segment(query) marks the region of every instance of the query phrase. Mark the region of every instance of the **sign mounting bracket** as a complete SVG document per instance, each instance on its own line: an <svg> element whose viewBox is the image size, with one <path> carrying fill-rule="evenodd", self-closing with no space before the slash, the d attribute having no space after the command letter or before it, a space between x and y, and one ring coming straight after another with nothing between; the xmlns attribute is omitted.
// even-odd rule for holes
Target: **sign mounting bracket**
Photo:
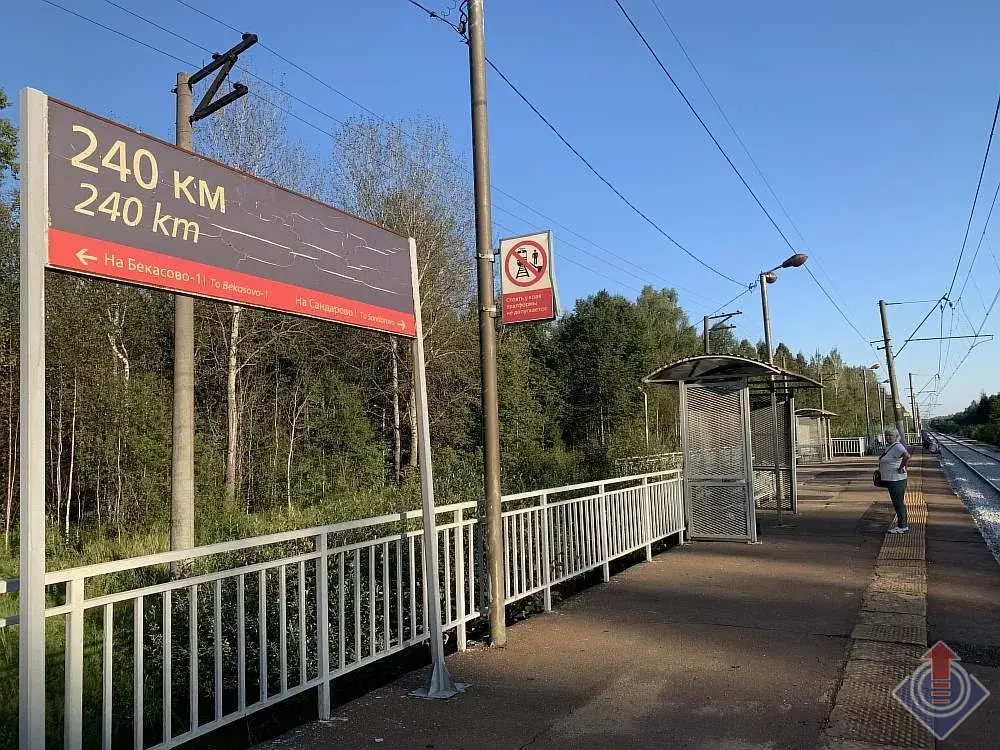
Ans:
<svg viewBox="0 0 1000 750"><path fill-rule="evenodd" d="M205 118L222 108L244 96L248 93L248 88L243 83L233 83L233 90L214 101L216 95L230 72L237 62L239 55L258 41L257 35L252 33L244 33L241 42L223 54L213 53L213 62L199 70L190 77L189 82L192 87L213 72L219 71L189 119L193 123Z"/></svg>

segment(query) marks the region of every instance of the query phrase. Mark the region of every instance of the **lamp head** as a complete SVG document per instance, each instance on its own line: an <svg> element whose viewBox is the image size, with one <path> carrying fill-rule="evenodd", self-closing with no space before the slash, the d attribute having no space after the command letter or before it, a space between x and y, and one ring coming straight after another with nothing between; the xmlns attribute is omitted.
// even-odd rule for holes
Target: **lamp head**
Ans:
<svg viewBox="0 0 1000 750"><path fill-rule="evenodd" d="M789 257L781 264L781 268L795 268L800 267L806 263L808 256L802 253L798 253Z"/></svg>
<svg viewBox="0 0 1000 750"><path fill-rule="evenodd" d="M874 370L880 368L880 363L876 362L869 366L869 369Z"/></svg>

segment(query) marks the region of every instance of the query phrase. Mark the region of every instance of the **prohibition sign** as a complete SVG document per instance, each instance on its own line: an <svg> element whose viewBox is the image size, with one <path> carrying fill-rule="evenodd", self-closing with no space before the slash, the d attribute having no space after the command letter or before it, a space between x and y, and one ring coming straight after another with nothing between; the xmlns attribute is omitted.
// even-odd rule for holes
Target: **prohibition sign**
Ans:
<svg viewBox="0 0 1000 750"><path fill-rule="evenodd" d="M546 251L541 244L532 240L524 240L510 249L505 257L504 270L508 280L517 287L530 287L536 285L543 277L547 269L548 261ZM537 265L527 260L527 255L529 246L531 252L539 256ZM524 269L529 277L527 281L517 279L519 267ZM526 250L523 258L517 251L522 249Z"/></svg>

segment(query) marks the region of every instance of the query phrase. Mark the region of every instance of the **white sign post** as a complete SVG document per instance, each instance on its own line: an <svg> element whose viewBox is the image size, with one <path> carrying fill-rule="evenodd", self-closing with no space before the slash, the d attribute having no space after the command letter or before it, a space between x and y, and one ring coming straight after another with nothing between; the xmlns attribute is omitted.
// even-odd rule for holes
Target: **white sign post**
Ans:
<svg viewBox="0 0 1000 750"><path fill-rule="evenodd" d="M556 318L556 302L553 266L551 231L538 233L500 240L501 279L503 322L507 324L547 321Z"/></svg>

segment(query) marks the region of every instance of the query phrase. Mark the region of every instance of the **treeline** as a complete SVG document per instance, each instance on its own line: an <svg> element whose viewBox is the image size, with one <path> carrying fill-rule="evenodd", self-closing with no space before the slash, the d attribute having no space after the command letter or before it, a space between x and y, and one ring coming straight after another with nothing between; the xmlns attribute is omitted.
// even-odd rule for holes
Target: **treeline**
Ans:
<svg viewBox="0 0 1000 750"><path fill-rule="evenodd" d="M196 530L199 543L417 506L414 400L409 345L400 338L201 300L196 305ZM480 494L481 447L471 188L444 128L420 119L398 125L360 119L346 124L324 158L290 137L283 112L247 96L214 117L195 137L199 150L249 173L318 197L416 239L424 314L437 491L442 502L473 499ZM164 549L169 526L172 399L172 297L158 292L50 273L47 280L46 424L46 511L51 523L50 554L77 560ZM581 300L553 324L500 328L499 353L504 490L509 491L607 476L615 471L615 458L647 453L640 379L659 365L701 352L699 331L680 307L675 290L646 287L635 301L603 291ZM18 214L13 127L6 121L0 129L0 337L0 455L4 456L3 549L15 554L18 505ZM845 365L837 351L808 358L779 345L776 362L813 377L836 376L828 385L826 407L842 415L833 425L837 434L864 435L863 370ZM649 392L649 453L677 450L677 392L657 388ZM762 358L762 345L714 331L713 351ZM818 394L804 393L798 405L819 405ZM872 387L873 413L877 422L878 397ZM0 574L14 571L9 557Z"/></svg>
<svg viewBox="0 0 1000 750"><path fill-rule="evenodd" d="M974 401L962 412L931 420L930 425L935 429L948 434L960 435L996 445L1000 445L1000 394L987 395L984 391L979 399Z"/></svg>

